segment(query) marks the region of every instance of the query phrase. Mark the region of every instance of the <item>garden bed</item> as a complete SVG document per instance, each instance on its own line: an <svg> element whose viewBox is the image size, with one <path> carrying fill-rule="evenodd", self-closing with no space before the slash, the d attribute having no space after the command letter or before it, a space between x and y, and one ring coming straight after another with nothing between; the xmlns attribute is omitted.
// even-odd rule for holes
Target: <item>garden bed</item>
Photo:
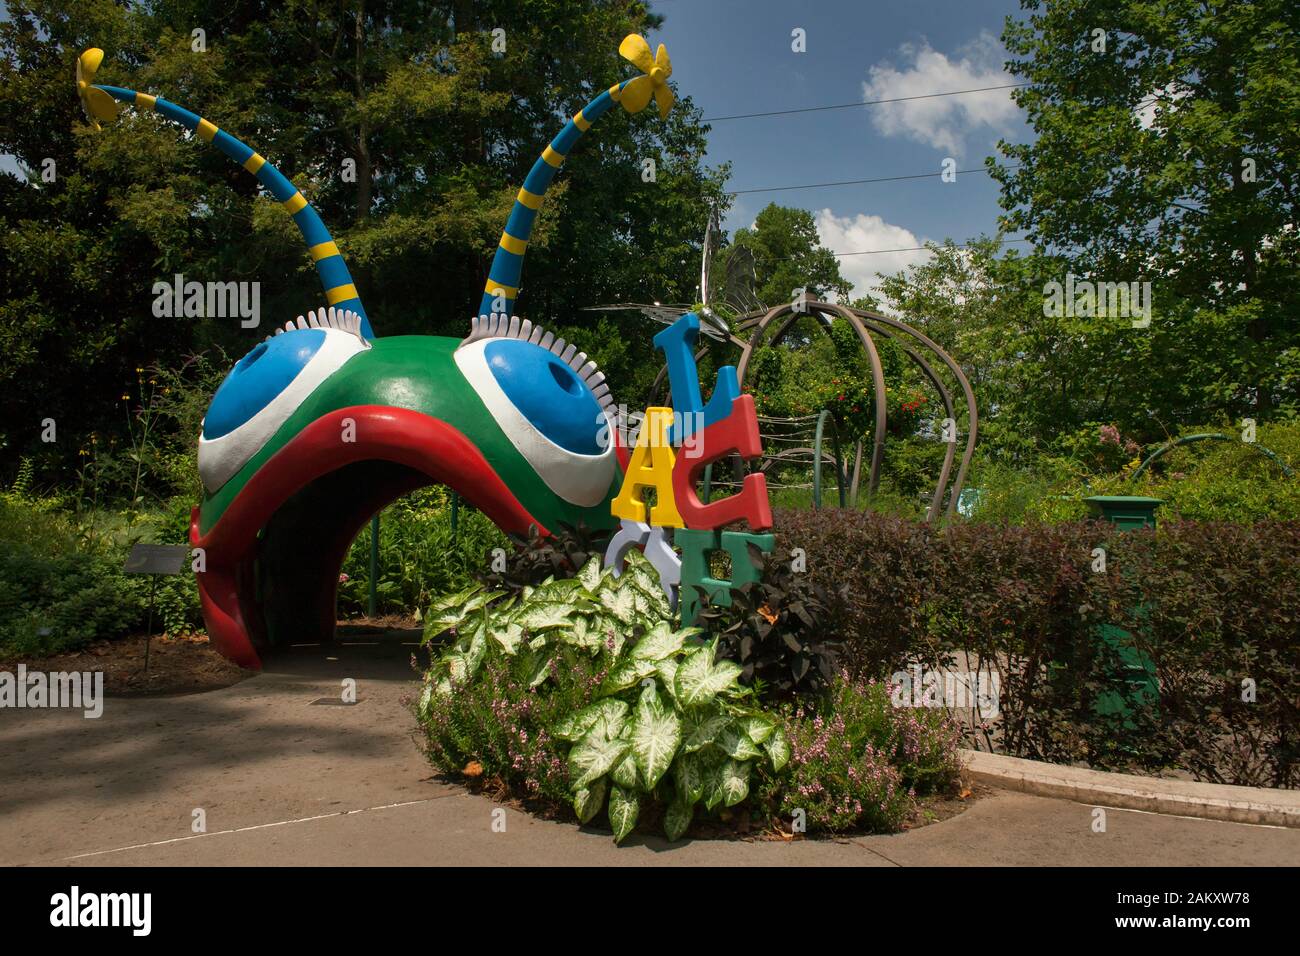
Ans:
<svg viewBox="0 0 1300 956"><path fill-rule="evenodd" d="M149 670L144 670L145 638L141 635L113 641L97 641L77 651L38 658L17 658L0 663L0 668L11 669L21 661L29 672L103 672L105 694L117 697L158 696L199 693L227 687L253 676L255 672L243 669L224 658L211 646L205 635L171 637L153 637L149 650Z"/></svg>
<svg viewBox="0 0 1300 956"><path fill-rule="evenodd" d="M426 641L450 637L426 675L416 709L434 768L544 815L586 823L606 820L618 843L635 830L663 832L671 842L687 834L843 834L897 832L951 811L946 795L963 801L957 725L939 712L892 706L887 685L833 671L801 631L790 628L754 635L739 629L748 615L741 605L731 627L712 617L713 630L679 626L656 576L639 552L629 552L627 569L617 578L583 548L583 562L572 578L547 577L489 592L479 585L435 602L426 615ZM813 594L800 591L802 617L814 606Z"/></svg>
<svg viewBox="0 0 1300 956"><path fill-rule="evenodd" d="M785 821L761 821L745 807L738 812L724 810L714 819L694 821L680 839L768 841L790 841L820 838L806 833L793 833ZM445 783L462 786L471 793L485 796L512 809L546 819L575 823L576 819L570 809L541 801L521 799L507 782L499 777L486 778L480 766L469 765L457 773L439 773L436 778ZM994 792L994 788L971 780L963 773L958 785L952 790L918 798L910 814L899 826L899 831L912 831L954 818ZM637 831L645 834L656 834L661 830L660 821L641 820ZM869 835L872 831L864 829L860 831L844 831L829 835L833 840ZM586 829L608 835L611 831L600 819L582 826Z"/></svg>

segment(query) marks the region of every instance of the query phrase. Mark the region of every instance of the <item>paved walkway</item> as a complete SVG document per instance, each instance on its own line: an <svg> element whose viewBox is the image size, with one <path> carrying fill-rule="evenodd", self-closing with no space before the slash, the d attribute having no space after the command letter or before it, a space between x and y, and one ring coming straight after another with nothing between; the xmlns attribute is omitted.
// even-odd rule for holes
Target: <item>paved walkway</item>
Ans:
<svg viewBox="0 0 1300 956"><path fill-rule="evenodd" d="M183 865L369 864L820 865L1104 864L1109 865L1293 865L1300 861L1300 831L1109 810L1104 834L1093 832L1093 806L998 791L953 819L904 834L839 841L690 841L670 846L660 838L633 836L620 849L604 834L505 810L505 832L493 832L494 802L436 781L412 740L413 722L402 698L414 690L404 638L295 649L274 661L262 675L224 690L186 697L107 700L103 718L89 721L72 712L0 710L0 864ZM321 697L337 698L343 678L356 679L360 703L351 707L310 704ZM196 809L204 811L208 833L195 836L190 826Z"/></svg>

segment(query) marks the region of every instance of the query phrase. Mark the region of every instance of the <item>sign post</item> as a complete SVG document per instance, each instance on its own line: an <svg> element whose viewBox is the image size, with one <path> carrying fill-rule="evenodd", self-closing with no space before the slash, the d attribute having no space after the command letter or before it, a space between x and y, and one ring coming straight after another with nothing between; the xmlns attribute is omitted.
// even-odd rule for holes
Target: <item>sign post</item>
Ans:
<svg viewBox="0 0 1300 956"><path fill-rule="evenodd" d="M181 572L190 549L186 546L156 545L138 543L133 545L131 551L124 564L123 570L127 573L139 573L151 575L150 595L147 622L144 671L148 672L149 667L152 625L157 578L161 574L173 575Z"/></svg>

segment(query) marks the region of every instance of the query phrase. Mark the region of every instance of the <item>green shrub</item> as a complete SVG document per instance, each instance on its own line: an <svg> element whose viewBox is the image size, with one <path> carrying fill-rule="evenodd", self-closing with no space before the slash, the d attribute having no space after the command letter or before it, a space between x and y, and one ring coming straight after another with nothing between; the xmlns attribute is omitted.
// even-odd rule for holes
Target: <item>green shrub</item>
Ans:
<svg viewBox="0 0 1300 956"><path fill-rule="evenodd" d="M114 552L83 549L70 522L47 503L30 502L8 495L0 497L0 655L8 657L44 655L74 649L96 639L118 637L143 624L147 595L139 583L121 572L121 560Z"/></svg>
<svg viewBox="0 0 1300 956"><path fill-rule="evenodd" d="M507 539L483 513L462 504L459 509L457 530L452 532L450 493L443 485L432 485L415 491L390 505L380 517L377 599L379 612L411 612L427 605L438 595L463 589L488 567L490 549L507 545ZM368 606L370 548L370 525L364 526L343 561L338 596L339 613L344 616L366 613Z"/></svg>
<svg viewBox="0 0 1300 956"><path fill-rule="evenodd" d="M553 674L547 693L538 693L505 656L494 654L487 656L472 680L457 685L454 693L427 697L420 705L430 761L443 773L483 774L488 780L500 781L510 792L549 810L568 806L571 801L567 765L569 743L553 735L551 729L563 718L590 704L596 688L606 677L599 659L575 656L570 668Z"/></svg>
<svg viewBox="0 0 1300 956"><path fill-rule="evenodd" d="M33 657L74 650L96 640L115 639L146 628L149 584L147 577L127 574L121 570L131 542L142 536L165 543L184 543L169 530L178 525L177 510L149 515L131 531L124 524L113 537L98 531L89 534L52 499L33 499L12 491L0 496L0 657ZM176 634L191 632L202 625L198 596L193 574L160 577L155 598L154 631Z"/></svg>
<svg viewBox="0 0 1300 956"><path fill-rule="evenodd" d="M771 712L757 705L753 691L738 684L741 665L717 658L717 641L707 641L699 628L676 629L654 572L634 551L621 578L600 570L600 556L592 556L575 579L545 581L513 595L474 587L436 602L426 614L426 640L450 633L451 642L426 674L416 713L428 740L428 755L439 771L492 781L541 808L589 822L603 809L618 842L638 823L660 818L668 839L677 839L700 811L709 816L742 805L774 818L805 809L809 832L841 832L854 829L897 830L915 807L914 796L950 787L958 774L957 733L941 714L894 708L881 686L833 677L823 692Z"/></svg>

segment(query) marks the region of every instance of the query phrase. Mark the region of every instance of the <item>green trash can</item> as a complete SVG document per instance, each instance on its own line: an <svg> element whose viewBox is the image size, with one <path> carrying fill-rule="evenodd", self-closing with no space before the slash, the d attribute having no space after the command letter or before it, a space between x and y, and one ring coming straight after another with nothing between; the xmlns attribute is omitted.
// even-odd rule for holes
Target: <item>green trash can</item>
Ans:
<svg viewBox="0 0 1300 956"><path fill-rule="evenodd" d="M1135 710L1156 707L1159 701L1159 686L1154 662L1137 648L1129 631L1112 624L1102 624L1097 627L1097 636L1117 651L1121 671L1114 676L1117 689L1099 693L1093 706L1097 713L1103 715L1118 714L1125 718L1125 726L1132 730L1136 725L1129 719ZM1119 496L1097 495L1085 499L1094 516L1104 519L1121 531L1156 528L1155 509L1162 503L1162 499L1142 496ZM1147 616L1146 607L1140 607L1135 610L1134 618L1141 620Z"/></svg>
<svg viewBox="0 0 1300 956"><path fill-rule="evenodd" d="M1122 496L1099 495L1085 498L1090 510L1095 517L1103 518L1123 531L1156 527L1155 509L1163 503L1163 499L1141 496Z"/></svg>

